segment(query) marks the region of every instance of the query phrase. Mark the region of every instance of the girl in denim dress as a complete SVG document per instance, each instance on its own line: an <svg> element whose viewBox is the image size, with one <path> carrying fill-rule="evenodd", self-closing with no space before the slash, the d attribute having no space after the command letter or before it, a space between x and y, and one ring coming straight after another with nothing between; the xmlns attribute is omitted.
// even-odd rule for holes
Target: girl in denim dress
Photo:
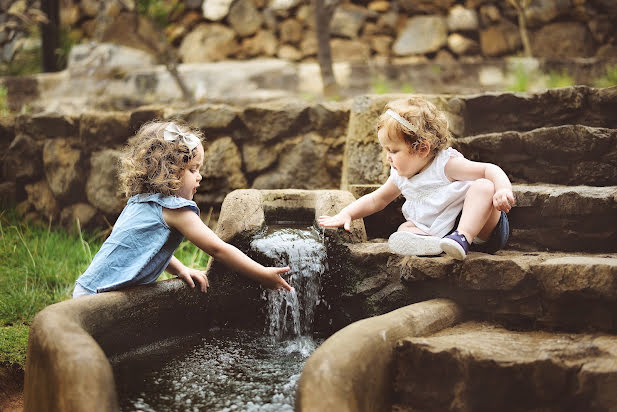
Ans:
<svg viewBox="0 0 617 412"><path fill-rule="evenodd" d="M200 170L204 160L204 152L199 131L171 122L152 122L144 124L123 152L120 179L124 193L130 198L117 220L111 233L85 272L77 279L73 294L73 298L154 282L164 270L182 279L192 287L198 284L202 292L206 292L209 285L205 272L185 266L173 254L182 240L186 238L206 253L242 274L261 283L265 288L291 290L289 284L280 276L290 268L264 267L247 256L238 249L220 239L199 217L200 211L193 199L202 178Z"/></svg>

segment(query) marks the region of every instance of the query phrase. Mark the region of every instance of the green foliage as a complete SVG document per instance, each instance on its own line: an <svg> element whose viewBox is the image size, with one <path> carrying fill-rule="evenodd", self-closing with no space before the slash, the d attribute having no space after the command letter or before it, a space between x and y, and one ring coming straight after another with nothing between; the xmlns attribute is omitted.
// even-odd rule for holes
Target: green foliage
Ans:
<svg viewBox="0 0 617 412"><path fill-rule="evenodd" d="M20 365L23 369L25 365L29 327L22 324L16 324L18 325L6 326L0 326L0 364L5 363Z"/></svg>
<svg viewBox="0 0 617 412"><path fill-rule="evenodd" d="M70 51L72 47L80 42L81 36L78 30L73 30L64 28L60 30L59 41L59 47L56 51L56 55L58 60L58 68L61 70L66 68L68 62L68 58Z"/></svg>
<svg viewBox="0 0 617 412"><path fill-rule="evenodd" d="M549 72L547 84L547 88L559 88L573 86L575 82L574 78L568 74L565 70L559 71L561 72L553 71Z"/></svg>
<svg viewBox="0 0 617 412"><path fill-rule="evenodd" d="M9 114L8 99L8 91L6 87L2 86L0 86L0 116L5 116Z"/></svg>
<svg viewBox="0 0 617 412"><path fill-rule="evenodd" d="M10 62L0 64L0 76L25 76L40 73L42 66L42 53L40 45L33 41L32 44L36 44L31 47L23 48L18 49Z"/></svg>
<svg viewBox="0 0 617 412"><path fill-rule="evenodd" d="M598 88L605 88L615 86L617 86L617 65L607 66L605 75L599 78L594 81L594 86Z"/></svg>
<svg viewBox="0 0 617 412"><path fill-rule="evenodd" d="M386 94L390 92L391 92L392 88L388 80L384 78L380 77L377 77L373 79L372 86L372 93L377 94Z"/></svg>
<svg viewBox="0 0 617 412"><path fill-rule="evenodd" d="M509 90L515 92L524 92L529 89L530 81L529 74L525 68L522 64L518 64L515 69L513 73L513 81L508 89Z"/></svg>
<svg viewBox="0 0 617 412"><path fill-rule="evenodd" d="M181 0L137 0L137 7L138 13L154 21L159 28L165 28L169 23L169 19L171 15L181 13L185 6Z"/></svg>
<svg viewBox="0 0 617 412"><path fill-rule="evenodd" d="M414 88L411 84L405 83L403 83L401 87L401 91L404 93L410 94L414 93Z"/></svg>

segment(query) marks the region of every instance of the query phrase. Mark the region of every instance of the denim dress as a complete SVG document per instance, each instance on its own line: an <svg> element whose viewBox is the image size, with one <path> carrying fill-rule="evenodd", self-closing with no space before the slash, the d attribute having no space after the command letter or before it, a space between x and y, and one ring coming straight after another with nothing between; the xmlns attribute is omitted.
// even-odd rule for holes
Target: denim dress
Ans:
<svg viewBox="0 0 617 412"><path fill-rule="evenodd" d="M183 239L183 235L175 229L168 226L163 218L162 208L173 209L188 207L199 215L199 209L194 201L174 196L164 196L160 194L139 194L130 198L117 220L111 233L93 259L86 271L75 282L91 294L115 290L134 285L153 283L168 265L176 249Z"/></svg>

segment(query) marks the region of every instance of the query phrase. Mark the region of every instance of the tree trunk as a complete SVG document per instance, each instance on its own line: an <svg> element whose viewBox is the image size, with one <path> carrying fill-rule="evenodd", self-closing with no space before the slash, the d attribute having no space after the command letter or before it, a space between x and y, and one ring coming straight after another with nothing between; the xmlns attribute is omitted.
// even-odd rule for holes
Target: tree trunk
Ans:
<svg viewBox="0 0 617 412"><path fill-rule="evenodd" d="M334 10L338 4L337 0L331 1L328 5L324 4L324 0L314 0L316 25L318 48L318 60L320 68L323 86L323 92L325 96L333 97L339 95L339 90L333 70L330 42L330 24Z"/></svg>
<svg viewBox="0 0 617 412"><path fill-rule="evenodd" d="M41 5L41 11L47 16L47 22L41 24L42 50L42 72L55 72L59 70L57 51L59 47L59 0L42 0Z"/></svg>

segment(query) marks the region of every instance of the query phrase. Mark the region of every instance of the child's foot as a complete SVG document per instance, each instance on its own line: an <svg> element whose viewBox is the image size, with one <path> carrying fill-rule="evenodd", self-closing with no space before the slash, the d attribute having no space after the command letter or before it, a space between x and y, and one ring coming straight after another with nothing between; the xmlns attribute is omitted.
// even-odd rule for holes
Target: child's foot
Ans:
<svg viewBox="0 0 617 412"><path fill-rule="evenodd" d="M442 250L439 245L441 240L440 238L428 235L422 235L404 231L398 231L391 235L388 242L390 249L395 253L408 256L430 256L442 254Z"/></svg>
<svg viewBox="0 0 617 412"><path fill-rule="evenodd" d="M440 248L448 255L458 260L462 260L465 259L467 253L468 253L470 246L465 236L460 234L457 230L452 233L442 238L439 244Z"/></svg>

